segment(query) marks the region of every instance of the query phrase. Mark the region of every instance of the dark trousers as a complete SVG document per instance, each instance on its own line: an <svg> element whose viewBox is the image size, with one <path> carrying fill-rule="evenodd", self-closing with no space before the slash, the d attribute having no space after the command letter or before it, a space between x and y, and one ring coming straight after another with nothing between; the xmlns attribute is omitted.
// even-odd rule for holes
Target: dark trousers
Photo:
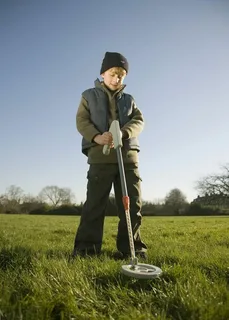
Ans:
<svg viewBox="0 0 229 320"><path fill-rule="evenodd" d="M104 222L106 206L108 202L112 184L114 185L115 196L119 217L117 239L116 243L118 251L125 253L130 253L129 241L125 213L122 201L122 194L120 176L118 166L118 164L91 164L87 176L88 180L87 187L87 199L83 206L80 222L75 238L74 253L100 253L102 244ZM141 241L140 232L140 228L142 217L140 212L142 203L141 200L141 189L140 185L141 181L139 174L138 168L136 164L124 164L127 188L130 201L130 214L134 239L135 249L136 252L145 252L147 248L145 244Z"/></svg>

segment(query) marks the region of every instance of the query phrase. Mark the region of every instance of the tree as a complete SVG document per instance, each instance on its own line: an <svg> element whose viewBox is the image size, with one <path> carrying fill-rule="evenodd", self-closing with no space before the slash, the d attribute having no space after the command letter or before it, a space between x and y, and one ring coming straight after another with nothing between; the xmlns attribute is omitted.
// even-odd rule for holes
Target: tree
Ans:
<svg viewBox="0 0 229 320"><path fill-rule="evenodd" d="M2 195L1 195L0 199L1 205L1 210L2 212L11 213L19 213L20 211L20 204L21 204L23 200L23 196L24 192L20 187L13 185L12 185L6 189L6 193Z"/></svg>
<svg viewBox="0 0 229 320"><path fill-rule="evenodd" d="M24 190L23 192L22 188L15 185L12 185L6 189L5 197L10 201L14 201L18 203L19 204L20 204L23 198Z"/></svg>
<svg viewBox="0 0 229 320"><path fill-rule="evenodd" d="M39 198L34 196L30 194L25 194L23 197L23 201L21 205L20 204L20 209L21 213L29 214L33 211L42 208L44 208L45 204L41 201L40 200Z"/></svg>
<svg viewBox="0 0 229 320"><path fill-rule="evenodd" d="M5 212L5 208L6 200L4 196L5 195L0 195L0 213L4 213Z"/></svg>
<svg viewBox="0 0 229 320"><path fill-rule="evenodd" d="M229 196L229 164L225 165L221 167L221 172L216 174L212 174L204 177L199 180L196 184L196 188L199 192L200 194L205 196L208 195L214 195Z"/></svg>
<svg viewBox="0 0 229 320"><path fill-rule="evenodd" d="M173 213L179 214L182 210L184 210L188 203L186 199L186 197L178 188L174 188L166 195L165 200L165 206L171 209L172 209Z"/></svg>
<svg viewBox="0 0 229 320"><path fill-rule="evenodd" d="M56 207L60 205L72 204L75 198L73 192L68 188L60 188L57 186L47 186L43 188L39 194L38 197L41 201L46 202Z"/></svg>

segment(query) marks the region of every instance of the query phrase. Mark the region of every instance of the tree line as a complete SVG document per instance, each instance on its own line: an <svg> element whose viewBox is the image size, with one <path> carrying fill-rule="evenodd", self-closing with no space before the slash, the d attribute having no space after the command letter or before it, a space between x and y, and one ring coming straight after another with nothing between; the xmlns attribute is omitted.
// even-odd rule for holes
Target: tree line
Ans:
<svg viewBox="0 0 229 320"><path fill-rule="evenodd" d="M219 173L209 175L196 182L196 189L200 193L190 204L183 192L177 188L170 190L163 200L152 202L143 200L142 205L142 214L146 216L161 215L223 215L229 215L229 164L222 166ZM37 196L25 194L21 187L12 185L7 188L5 193L0 196L0 213L17 214L38 214L71 215L80 215L82 209L83 203L77 204L75 196L71 189L67 188L61 188L57 186L47 186L42 189ZM111 193L106 210L106 216L113 216L118 214L114 195Z"/></svg>

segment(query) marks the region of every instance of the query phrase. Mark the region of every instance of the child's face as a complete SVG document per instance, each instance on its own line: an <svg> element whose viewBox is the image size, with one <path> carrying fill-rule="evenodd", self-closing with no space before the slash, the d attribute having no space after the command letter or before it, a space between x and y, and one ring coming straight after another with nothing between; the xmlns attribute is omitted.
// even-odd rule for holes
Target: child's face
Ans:
<svg viewBox="0 0 229 320"><path fill-rule="evenodd" d="M123 68L119 67L115 67L108 70L101 75L105 84L109 89L113 91L117 90L122 86L124 79L126 75L126 71Z"/></svg>

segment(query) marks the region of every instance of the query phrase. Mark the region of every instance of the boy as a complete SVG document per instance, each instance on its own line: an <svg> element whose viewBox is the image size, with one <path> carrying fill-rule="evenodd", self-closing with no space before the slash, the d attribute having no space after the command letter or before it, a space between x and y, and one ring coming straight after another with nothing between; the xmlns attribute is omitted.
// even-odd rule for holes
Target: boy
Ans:
<svg viewBox="0 0 229 320"><path fill-rule="evenodd" d="M118 233L116 243L118 251L121 252L124 258L130 255L130 251L127 227L125 213L122 201L122 192L116 152L113 147L112 134L108 132L111 122L116 119L119 121L122 134L123 144L122 152L126 178L127 188L130 201L130 211L136 255L140 255L143 259L146 255L147 246L141 241L140 232L140 226L142 217L140 213L141 207L141 201L140 178L138 170L138 160L139 144L137 138L143 128L143 118L142 114L136 105L132 96L124 93L124 88L123 81L127 73L129 68L127 59L119 53L115 52L106 52L102 64L100 72L103 81L95 80L95 87L87 90L83 92L81 100L76 117L76 121L77 129L83 137L82 142L82 151L88 158L89 170L87 174L88 181L87 186L87 198L82 210L80 224L76 233L73 256L80 255L88 255L99 254L101 251L105 213L106 208L112 186L114 184L115 197L119 215ZM103 145L111 145L110 155L103 155Z"/></svg>

